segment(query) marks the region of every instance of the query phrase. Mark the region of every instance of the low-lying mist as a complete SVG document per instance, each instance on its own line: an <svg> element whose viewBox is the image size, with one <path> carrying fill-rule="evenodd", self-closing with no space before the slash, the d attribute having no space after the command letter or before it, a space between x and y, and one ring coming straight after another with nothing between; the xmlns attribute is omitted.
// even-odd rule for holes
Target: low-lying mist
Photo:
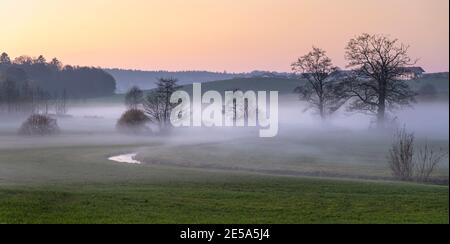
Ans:
<svg viewBox="0 0 450 244"><path fill-rule="evenodd" d="M356 177L383 178L390 175L386 158L391 145L395 128L404 128L415 133L417 144L429 143L432 147L448 151L449 133L449 102L421 102L395 112L390 128L382 131L377 128L371 116L340 110L322 122L314 110L310 109L295 96L282 96L279 103L279 134L272 138L259 138L259 128L254 127L246 128L177 128L166 134L150 133L143 135L130 135L118 133L116 129L116 122L127 107L116 103L108 104L80 104L69 106L69 115L57 118L61 133L55 136L39 137L23 137L16 134L24 118L2 117L0 124L0 150L12 149L105 146L115 146L117 153L138 153L138 157L144 162L188 167L253 171L268 173L302 175ZM441 175L448 177L448 156L439 166Z"/></svg>
<svg viewBox="0 0 450 244"><path fill-rule="evenodd" d="M352 132L367 132L374 131L378 134L373 116L341 110L328 117L325 121L322 121L314 110L309 108L307 104L299 101L295 96L280 97L279 108L279 136L294 134L298 136L305 134L325 132L331 130L338 130ZM405 107L391 113L389 125L390 129L397 127L404 127L410 131L415 133L417 137L433 140L448 140L449 130L449 102L419 102L409 107ZM114 103L112 104L79 104L71 106L67 116L59 117L57 121L63 134L83 134L100 136L97 134L111 135L116 133L116 121L127 108L123 105ZM225 137L258 137L257 128L212 128L203 127L199 128L180 128L167 135L160 136L169 140L175 139L190 141L196 141L200 139L220 140ZM12 117L0 114L0 135L14 135L26 117ZM389 134L393 130L387 130L384 134ZM215 133L221 134L220 138ZM188 136L185 134L193 134Z"/></svg>

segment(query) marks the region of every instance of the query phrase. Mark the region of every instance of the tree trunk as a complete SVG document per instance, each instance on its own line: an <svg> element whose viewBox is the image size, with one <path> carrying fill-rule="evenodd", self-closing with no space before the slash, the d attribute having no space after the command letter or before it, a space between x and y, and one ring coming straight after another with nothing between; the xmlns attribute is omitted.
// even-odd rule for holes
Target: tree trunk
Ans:
<svg viewBox="0 0 450 244"><path fill-rule="evenodd" d="M384 127L385 117L385 104L383 103L384 104L380 104L378 108L377 115L377 123L379 127Z"/></svg>
<svg viewBox="0 0 450 244"><path fill-rule="evenodd" d="M325 112L323 99L321 98L319 102L319 109L320 115L322 120L325 120L326 115Z"/></svg>
<svg viewBox="0 0 450 244"><path fill-rule="evenodd" d="M385 82L384 80L380 82L379 89L379 99L378 104L377 119L377 123L379 128L383 128L384 126L385 121L386 103L386 80Z"/></svg>
<svg viewBox="0 0 450 244"><path fill-rule="evenodd" d="M237 101L235 98L233 101L233 121L235 125L237 121Z"/></svg>
<svg viewBox="0 0 450 244"><path fill-rule="evenodd" d="M323 106L323 104L320 108L320 115L322 120L325 120L325 114Z"/></svg>

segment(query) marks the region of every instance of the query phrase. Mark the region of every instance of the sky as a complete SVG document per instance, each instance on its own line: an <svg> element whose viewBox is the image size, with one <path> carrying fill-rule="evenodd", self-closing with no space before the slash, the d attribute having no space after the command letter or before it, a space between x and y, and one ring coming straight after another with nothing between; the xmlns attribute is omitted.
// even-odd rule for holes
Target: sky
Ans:
<svg viewBox="0 0 450 244"><path fill-rule="evenodd" d="M314 46L325 49L336 65L345 69L345 47L348 40L362 33L384 34L410 45L410 57L421 59L418 64L428 72L449 71L449 0L238 0L22 0L0 0L0 52L6 52L13 57L21 55L37 56L41 54L48 58L57 57L66 64L150 70L201 70L239 72L257 70L290 71L290 64Z"/></svg>

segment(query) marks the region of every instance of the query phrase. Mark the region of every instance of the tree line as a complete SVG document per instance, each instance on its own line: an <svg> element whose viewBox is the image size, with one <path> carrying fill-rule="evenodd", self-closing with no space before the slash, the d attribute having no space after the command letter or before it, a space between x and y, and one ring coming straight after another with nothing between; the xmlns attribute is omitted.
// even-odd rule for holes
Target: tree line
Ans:
<svg viewBox="0 0 450 244"><path fill-rule="evenodd" d="M7 53L0 54L0 110L10 112L37 112L48 111L50 105L53 105L56 112L64 112L65 108L65 101L68 99L78 99L112 95L115 91L115 81L113 77L99 68L64 65L56 58L48 62L42 55L36 58L32 58L28 56L21 56L12 60Z"/></svg>

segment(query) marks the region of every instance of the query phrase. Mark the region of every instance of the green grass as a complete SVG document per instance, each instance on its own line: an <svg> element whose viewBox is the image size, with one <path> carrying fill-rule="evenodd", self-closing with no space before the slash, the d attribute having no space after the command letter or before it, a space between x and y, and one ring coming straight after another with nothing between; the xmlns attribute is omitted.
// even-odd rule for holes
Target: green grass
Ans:
<svg viewBox="0 0 450 244"><path fill-rule="evenodd" d="M155 164L129 165L107 161L108 156L140 150L160 152L166 145L151 140L133 145L124 138L124 145L90 145L78 138L80 145L71 146L59 145L59 139L49 140L43 145L26 144L20 149L8 148L9 143L0 148L0 223L448 223L448 187L388 182L364 181L280 176L229 170L219 170L170 166ZM15 140L9 139L10 144Z"/></svg>
<svg viewBox="0 0 450 244"><path fill-rule="evenodd" d="M257 141L246 138L237 138L238 142L223 140L193 143L202 135L187 135L191 144L166 143L160 138L132 138L111 134L67 134L52 138L19 138L10 132L0 136L0 223L445 223L449 222L448 201L449 193L448 186L435 186L382 181L389 178L385 155L389 143L371 135L355 137L346 131L320 136L302 131L268 140ZM298 84L298 80L280 79L236 79L203 84L203 90L216 90L220 92L236 89L247 90L276 90L288 95ZM150 164L130 165L107 161L108 156L140 151L140 157ZM427 77L425 81L411 81L418 88L425 82L439 83L441 91L448 94L448 75L443 77ZM123 94L91 101L100 104L117 104L123 102ZM448 159L436 175L448 180ZM438 147L448 148L448 140L432 142ZM301 175L334 176L336 178L308 178ZM360 178L383 179L378 181L356 180ZM87 100L80 105L88 105Z"/></svg>
<svg viewBox="0 0 450 244"><path fill-rule="evenodd" d="M380 183L356 182L324 180L250 176L234 178L232 182L217 180L210 182L170 182L162 184L136 184L126 183L102 185L85 185L26 187L0 187L0 223L7 223L448 223L448 187L443 187Z"/></svg>
<svg viewBox="0 0 450 244"><path fill-rule="evenodd" d="M385 179L392 180L392 175L388 164L386 155L391 144L391 135L377 134L366 132L353 133L345 131L307 132L296 134L291 131L287 132L281 132L277 137L263 140L250 137L242 137L236 140L226 140L190 145L179 145L159 147L154 147L141 151L138 157L143 161L175 166L206 169L223 169L297 176L320 176L350 178L377 179ZM448 179L448 161L443 160L436 169L434 175L435 179ZM448 140L433 140L430 144L435 148L448 148ZM418 138L417 145L424 141Z"/></svg>

